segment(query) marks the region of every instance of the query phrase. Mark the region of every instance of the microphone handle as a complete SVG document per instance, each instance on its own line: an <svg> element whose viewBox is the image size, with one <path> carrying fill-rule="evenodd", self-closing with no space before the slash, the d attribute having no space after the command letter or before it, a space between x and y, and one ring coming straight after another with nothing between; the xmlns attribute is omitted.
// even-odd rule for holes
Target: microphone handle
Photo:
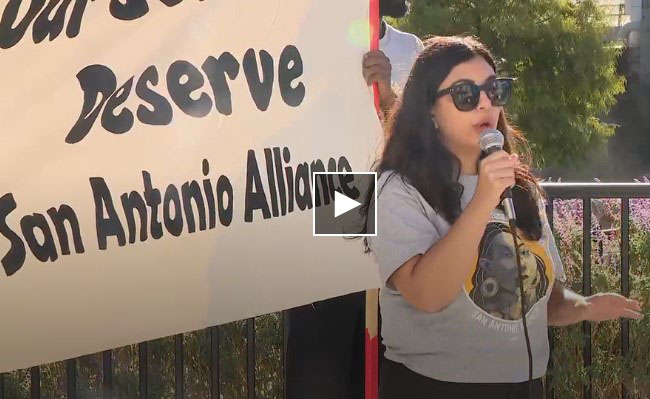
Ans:
<svg viewBox="0 0 650 399"><path fill-rule="evenodd" d="M509 221L516 223L516 215L514 205L512 199L513 198L508 197L504 199L501 202L507 217Z"/></svg>
<svg viewBox="0 0 650 399"><path fill-rule="evenodd" d="M509 187L505 189L501 196L501 199L502 201L508 198L512 199L512 192L511 187Z"/></svg>
<svg viewBox="0 0 650 399"><path fill-rule="evenodd" d="M514 221L516 224L516 217L514 205L512 199L512 191L510 187L507 187L504 191L501 196L501 203L504 209L509 221ZM487 156L495 152L502 150L502 148L494 146L483 151L484 156Z"/></svg>

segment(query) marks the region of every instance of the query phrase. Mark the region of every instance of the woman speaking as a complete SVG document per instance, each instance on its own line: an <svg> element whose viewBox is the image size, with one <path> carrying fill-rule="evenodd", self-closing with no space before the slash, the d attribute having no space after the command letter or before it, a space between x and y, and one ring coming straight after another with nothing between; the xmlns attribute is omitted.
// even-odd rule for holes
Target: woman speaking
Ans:
<svg viewBox="0 0 650 399"><path fill-rule="evenodd" d="M383 340L386 360L381 366L380 399L439 398L543 398L541 377L545 374L549 356L547 327L565 325L585 320L598 321L623 317L640 318L640 305L615 293L581 297L562 286L563 268L541 204L543 193L527 167L529 151L521 134L509 124L503 109L510 98L513 79L499 76L492 56L484 45L469 37L437 37L429 40L414 66L409 79L388 120L388 139L378 164L377 237L368 237L367 246L378 263L383 285L380 295ZM482 133L495 129L503 133L503 149L484 154L480 145ZM511 187L518 228L514 237L501 203L502 193Z"/></svg>

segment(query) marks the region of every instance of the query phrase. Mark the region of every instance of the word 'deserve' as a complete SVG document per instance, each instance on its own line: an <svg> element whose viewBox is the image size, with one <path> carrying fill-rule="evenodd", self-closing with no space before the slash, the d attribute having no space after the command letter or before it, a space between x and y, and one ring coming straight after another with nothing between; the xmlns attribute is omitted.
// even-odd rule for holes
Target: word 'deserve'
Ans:
<svg viewBox="0 0 650 399"><path fill-rule="evenodd" d="M222 115L229 115L233 113L232 97L229 82L237 78L243 69L249 92L257 108L261 111L266 111L270 103L276 78L275 60L266 50L259 51L259 65L255 50L249 49L244 55L241 64L230 52L224 52L217 58L209 55L199 69L188 61L178 60L169 65L165 78L167 91L172 102L185 114L197 118L205 117L214 109ZM107 66L95 64L84 68L76 76L84 93L81 114L65 138L66 143L77 143L87 136L99 116L101 125L106 131L116 134L128 133L134 125L134 113L123 105L132 93L135 77L130 78L118 88L115 73ZM169 125L173 118L173 110L168 99L159 93L159 74L157 66L148 66L135 83L135 93L145 103L137 107L137 118L141 123L149 125ZM281 53L277 68L277 80L282 100L291 107L298 107L305 98L305 84L295 81L303 75L303 60L296 46L287 45ZM205 88L206 81L204 72L212 92L212 97Z"/></svg>

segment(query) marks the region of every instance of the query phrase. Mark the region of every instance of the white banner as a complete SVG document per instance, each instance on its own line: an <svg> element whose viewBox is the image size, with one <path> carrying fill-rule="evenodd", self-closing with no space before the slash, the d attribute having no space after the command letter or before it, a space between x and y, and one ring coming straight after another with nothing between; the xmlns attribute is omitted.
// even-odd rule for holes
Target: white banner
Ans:
<svg viewBox="0 0 650 399"><path fill-rule="evenodd" d="M361 75L361 56L369 49L368 0L101 0L0 0L0 262L0 372L51 362L302 305L309 302L378 286L377 270L359 242L333 237L313 237L309 181L312 170L367 171L380 131L370 92Z"/></svg>

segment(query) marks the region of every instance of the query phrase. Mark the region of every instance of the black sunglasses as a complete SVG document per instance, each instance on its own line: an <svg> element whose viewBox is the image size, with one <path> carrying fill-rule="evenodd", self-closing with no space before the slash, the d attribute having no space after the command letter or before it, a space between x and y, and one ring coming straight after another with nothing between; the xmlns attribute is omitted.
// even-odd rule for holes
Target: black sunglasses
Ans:
<svg viewBox="0 0 650 399"><path fill-rule="evenodd" d="M435 99L451 93L454 104L459 111L466 112L473 110L477 107L480 99L480 92L485 91L493 106L504 106L509 102L512 92L512 84L515 78L497 78L488 81L481 86L469 81L464 81L456 83L446 89L440 91L436 94Z"/></svg>

